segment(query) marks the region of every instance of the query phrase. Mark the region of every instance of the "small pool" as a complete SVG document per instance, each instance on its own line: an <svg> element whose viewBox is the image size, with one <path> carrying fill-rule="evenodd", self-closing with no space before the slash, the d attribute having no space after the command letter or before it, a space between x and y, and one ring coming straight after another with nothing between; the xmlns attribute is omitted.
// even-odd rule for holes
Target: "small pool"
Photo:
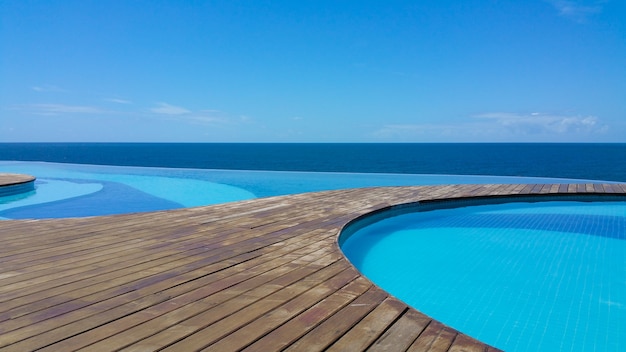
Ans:
<svg viewBox="0 0 626 352"><path fill-rule="evenodd" d="M362 273L390 293L422 312L475 338L508 351L626 351L626 201L591 202L571 201L548 201L534 203L516 202L488 205L446 204L447 209L431 210L441 205L417 205L384 212L361 219L346 227L340 238L340 245L345 254Z"/></svg>

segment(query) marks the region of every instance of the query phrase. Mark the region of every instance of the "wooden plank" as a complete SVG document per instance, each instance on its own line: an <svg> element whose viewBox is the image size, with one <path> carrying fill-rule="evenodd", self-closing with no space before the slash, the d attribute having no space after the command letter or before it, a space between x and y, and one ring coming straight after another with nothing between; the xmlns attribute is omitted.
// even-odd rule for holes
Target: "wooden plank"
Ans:
<svg viewBox="0 0 626 352"><path fill-rule="evenodd" d="M407 351L411 352L426 351L438 352L443 351L448 351L458 333L452 329L436 321L431 321L431 322L410 347Z"/></svg>
<svg viewBox="0 0 626 352"><path fill-rule="evenodd" d="M177 316L184 316L184 309L189 312L190 316L197 314L201 307L210 308L219 301L215 294L221 294L222 299L228 299L248 289L254 288L266 282L265 277L273 277L277 274L284 273L288 267L277 266L277 261L284 261L285 257L279 257L271 261L256 266L248 267L255 264L254 260L243 264L242 270L236 270L237 274L231 275L227 272L219 272L206 278L215 277L214 281L195 280L188 289L183 285L177 285L161 292L162 296L169 297L167 301L141 307L141 312L150 312L148 318L152 319L169 312L178 309ZM57 334L74 335L81 332L86 332L82 336L71 339L70 346L76 346L80 343L88 343L91 339L97 342L97 337L91 336L114 335L112 331L122 331L131 326L142 324L145 320L143 315L128 315L127 309L114 309L105 314L98 314L97 319L90 318L90 322L97 322L95 326L91 327L85 323L62 326L53 333ZM206 299L210 299L212 303L207 306L201 303ZM230 288L226 294L219 293L226 288ZM315 266L309 266L306 270L314 270ZM145 331L153 331L154 326ZM131 305L132 310L138 308ZM68 328L74 329L68 332Z"/></svg>
<svg viewBox="0 0 626 352"><path fill-rule="evenodd" d="M346 351L350 350L361 351L366 349L377 339L382 335L393 322L397 320L399 316L405 312L408 308L405 304L393 298L387 298L380 304L369 314L351 329L344 334L339 340L329 347L328 351Z"/></svg>
<svg viewBox="0 0 626 352"><path fill-rule="evenodd" d="M23 174L9 173L0 173L0 187L9 186L23 183L30 182L35 180L35 177L30 175Z"/></svg>
<svg viewBox="0 0 626 352"><path fill-rule="evenodd" d="M282 289L262 300L233 314L229 312L224 318L212 324L207 324L206 318L193 323L194 334L187 337L177 342L176 345L168 347L164 351L196 350L205 347L223 337L231 333L236 329L275 308L283 301L298 295L315 286L315 283L306 281L298 281L294 285L288 286ZM355 272L348 269L338 275L339 280L328 283L334 287L341 286L337 292L344 292L349 295L353 290L365 287L366 284L363 279L356 281L357 276ZM333 309L336 299L342 296L336 293L323 300L326 304L319 304L307 311L308 312L317 307L325 312ZM190 326L186 322L184 326Z"/></svg>
<svg viewBox="0 0 626 352"><path fill-rule="evenodd" d="M244 348L295 317L300 315L304 311L310 309L314 305L327 299L332 294L336 293L338 289L334 286L319 285L315 288L308 291L274 310L231 334L205 349L207 351L239 350ZM363 300L372 299L371 294ZM387 295L383 291L379 290L379 294ZM365 303L363 304L373 305L373 303ZM313 347L307 345L308 349ZM255 348L259 348L258 344Z"/></svg>
<svg viewBox="0 0 626 352"><path fill-rule="evenodd" d="M353 281L342 287L335 286L335 291L332 296L327 296L286 323L273 330L259 339L251 345L244 349L244 351L265 351L285 348L291 345L313 328L356 297L360 293L364 292L372 285L361 278L359 280ZM353 278L358 278L357 274ZM356 274L353 270L352 273Z"/></svg>
<svg viewBox="0 0 626 352"><path fill-rule="evenodd" d="M551 187L550 188L549 193L555 194L560 192L560 184L553 184L549 186Z"/></svg>
<svg viewBox="0 0 626 352"><path fill-rule="evenodd" d="M535 184L529 192L529 193L536 194L541 193L541 191L544 186L543 184Z"/></svg>
<svg viewBox="0 0 626 352"><path fill-rule="evenodd" d="M141 341L139 345L132 347L141 349L141 346L152 345L155 343L162 345L162 346L177 340L192 333L192 330L185 330L179 329L180 325L177 325L162 331L159 333L143 341ZM336 266L330 265L322 270L320 273L326 274L328 273L333 274L337 272L337 270L345 270L345 266ZM241 304L241 300L237 302L233 302L235 305L229 303L229 309L238 309L243 308L235 306ZM215 310L213 310L209 319L204 319L205 322L210 322L217 314ZM182 325L186 326L190 324L184 322ZM274 290L277 290L281 286L277 286ZM326 269L332 269L335 271L329 271ZM223 314L227 315L229 312L227 311ZM146 331L152 331L154 330L148 329ZM221 309L223 312L224 308ZM179 335L181 333L184 335Z"/></svg>
<svg viewBox="0 0 626 352"><path fill-rule="evenodd" d="M523 189L518 193L523 194L527 194L531 193L533 189L534 189L536 185L532 184L528 184L530 185L525 185Z"/></svg>
<svg viewBox="0 0 626 352"><path fill-rule="evenodd" d="M335 312L296 342L288 347L285 351L300 351L305 349L318 350L324 350L359 321L388 296L385 292L375 287L371 287L362 294L360 290L355 292L358 296L350 302L350 296L342 295L339 297L344 298L339 302L349 302L346 306ZM368 287L363 284L363 288ZM328 305L326 301L325 305Z"/></svg>
<svg viewBox="0 0 626 352"><path fill-rule="evenodd" d="M406 351L429 324L432 320L428 317L412 309L407 311L367 350L372 351Z"/></svg>
<svg viewBox="0 0 626 352"><path fill-rule="evenodd" d="M485 352L485 346L481 346L476 344L474 339L471 338L466 335L462 334L458 334L454 340L452 344L448 350L450 352ZM497 351L497 349L493 348L492 351Z"/></svg>
<svg viewBox="0 0 626 352"><path fill-rule="evenodd" d="M181 279L185 277L181 272L180 275L174 275L172 279L176 278L180 278ZM268 260L273 258L270 256L265 256L264 259ZM276 256L280 256L281 254L284 258L284 254L286 253L277 253ZM132 292L139 292L137 291L136 290L136 286L134 286ZM312 250L316 250L314 249L320 246L318 245L314 245ZM302 246L305 244L301 244L298 241L298 246ZM289 246L285 246L287 247L283 247L286 249L290 248ZM250 257L250 253L249 253L245 255ZM293 241L296 241L296 239L293 239ZM210 264L210 260L209 262L206 264ZM160 281L161 283L166 281ZM327 235L330 236L330 234Z"/></svg>

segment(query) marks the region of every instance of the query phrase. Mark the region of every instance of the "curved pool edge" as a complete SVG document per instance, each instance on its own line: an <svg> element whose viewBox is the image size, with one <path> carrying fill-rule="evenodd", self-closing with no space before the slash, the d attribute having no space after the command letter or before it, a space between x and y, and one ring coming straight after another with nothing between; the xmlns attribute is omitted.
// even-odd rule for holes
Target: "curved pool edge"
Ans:
<svg viewBox="0 0 626 352"><path fill-rule="evenodd" d="M393 205L388 207L375 210L370 213L364 214L352 220L343 227L340 232L338 238L338 245L340 246L355 232L369 225L381 220L414 212L451 209L469 206L490 205L513 203L535 203L557 201L598 202L626 201L626 194L618 193L599 193L594 191L589 193L553 193L531 194L488 195L469 197L463 196L456 198L426 199L418 201Z"/></svg>
<svg viewBox="0 0 626 352"><path fill-rule="evenodd" d="M490 351L495 349L418 312L379 288L355 269L341 251L338 242L341 229L356 218L390 207L422 201L514 195L533 196L560 192L558 185L470 185L383 187L330 191L264 198L217 205L157 212L84 218L44 220L9 220L0 222L3 243L0 254L7 262L0 269L0 297L24 297L3 303L3 314L19 313L8 323L14 328L4 330L0 347L28 350L44 347L61 350L65 347L89 346L93 348L115 349L118 345L186 350L210 346L266 350L276 346L315 350L350 348L356 350L378 347L393 346L400 350L425 350L435 346L442 350ZM566 189L568 194L595 195L626 195L626 185L587 184ZM29 334L23 334L16 324L28 329ZM133 320L132 326L118 323Z"/></svg>
<svg viewBox="0 0 626 352"><path fill-rule="evenodd" d="M342 246L353 234L364 228L383 220L411 213L453 209L473 206L494 205L517 203L531 203L536 204L550 202L626 202L626 183L616 185L598 184L588 184L580 186L571 185L518 185L509 192L497 192L493 193L485 192L481 185L477 185L474 191L430 197L420 197L408 202L391 204L360 215L347 222L338 232L336 244L342 253L355 269L365 277L364 273L353 263L343 250ZM464 329L458 328L462 334ZM431 316L435 321L437 316ZM488 348L496 348L492 346Z"/></svg>
<svg viewBox="0 0 626 352"><path fill-rule="evenodd" d="M35 182L36 178L33 176L24 174L6 173L0 173L0 197L11 196L29 192L35 190Z"/></svg>

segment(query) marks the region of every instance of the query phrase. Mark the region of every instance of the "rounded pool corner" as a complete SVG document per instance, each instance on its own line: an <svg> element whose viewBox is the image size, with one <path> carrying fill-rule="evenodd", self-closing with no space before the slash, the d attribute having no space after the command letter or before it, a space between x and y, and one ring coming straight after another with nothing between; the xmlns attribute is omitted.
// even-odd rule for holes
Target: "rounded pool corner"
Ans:
<svg viewBox="0 0 626 352"><path fill-rule="evenodd" d="M419 201L413 202L392 205L363 214L362 214L347 222L339 231L337 238L337 243L340 249L344 243L352 234L365 227L384 219L405 213L405 212L409 212L414 208L419 207Z"/></svg>
<svg viewBox="0 0 626 352"><path fill-rule="evenodd" d="M0 197L4 197L13 196L24 194L35 190L35 183L36 177L30 175L22 174L4 173L0 173Z"/></svg>
<svg viewBox="0 0 626 352"><path fill-rule="evenodd" d="M519 195L498 195L434 199L428 199L411 202L392 205L363 214L356 217L345 224L339 231L337 241L340 248L349 237L355 232L378 221L416 211L421 212L437 210L460 208L469 206L490 205L513 203L537 203L555 201L604 202L616 201L621 202L626 202L626 195L597 193L579 194L557 193L553 194Z"/></svg>
<svg viewBox="0 0 626 352"><path fill-rule="evenodd" d="M541 342L539 350L553 350L567 338L572 344L590 344L580 338L586 334L594 334L608 343L626 346L626 339L613 327L626 325L626 283L615 278L626 277L626 267L620 264L626 256L626 195L588 194L545 194L514 196L496 196L425 200L389 206L354 218L340 230L337 242L344 256L355 268L375 284L419 311L490 345L509 350L525 350L523 343ZM401 220L424 219L432 225L441 219L452 218L450 224L431 231L428 227L402 225ZM413 242L390 241L385 232L390 229L401 234L401 240L411 236L420 237L418 249ZM560 330L562 326L583 324L586 331ZM481 218L491 223L483 225ZM533 334L543 335L528 338Z"/></svg>

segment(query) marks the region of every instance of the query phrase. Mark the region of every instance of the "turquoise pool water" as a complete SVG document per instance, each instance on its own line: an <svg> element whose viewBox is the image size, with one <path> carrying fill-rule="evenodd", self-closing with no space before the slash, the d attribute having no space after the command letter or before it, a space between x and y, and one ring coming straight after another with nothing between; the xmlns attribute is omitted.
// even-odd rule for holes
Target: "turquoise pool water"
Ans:
<svg viewBox="0 0 626 352"><path fill-rule="evenodd" d="M470 206L459 208L408 213L386 218L384 214L377 215L381 219L351 233L348 228L341 238L341 249L357 268L375 283L405 302L428 315L476 338L507 351L626 351L626 202L551 202Z"/></svg>
<svg viewBox="0 0 626 352"><path fill-rule="evenodd" d="M163 210L223 203L262 197L317 191L360 187L447 184L524 183L578 183L587 181L579 180L515 177L446 175L372 174L342 173L250 171L101 166L34 162L18 162L0 161L0 172L26 173L37 177L36 191L12 197L0 197L0 219L49 218L78 217Z"/></svg>

